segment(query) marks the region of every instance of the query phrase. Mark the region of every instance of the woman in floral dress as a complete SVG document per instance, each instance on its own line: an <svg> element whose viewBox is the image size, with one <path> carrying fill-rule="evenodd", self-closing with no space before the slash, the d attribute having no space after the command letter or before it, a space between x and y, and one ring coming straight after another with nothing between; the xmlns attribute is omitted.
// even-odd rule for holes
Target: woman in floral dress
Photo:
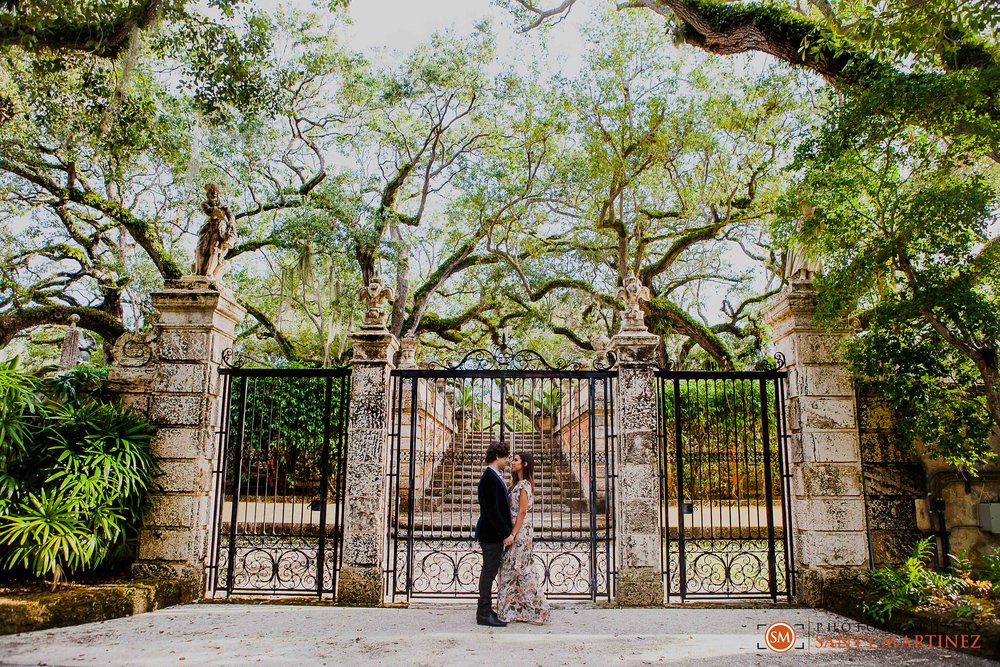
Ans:
<svg viewBox="0 0 1000 667"><path fill-rule="evenodd" d="M509 490L511 511L514 522L513 533L515 540L504 554L500 569L497 614L500 620L507 622L518 621L544 625L549 619L549 610L541 586L541 581L533 560L533 533L531 519L534 486L533 479L534 463L533 456L528 453L514 454L511 467L513 481Z"/></svg>

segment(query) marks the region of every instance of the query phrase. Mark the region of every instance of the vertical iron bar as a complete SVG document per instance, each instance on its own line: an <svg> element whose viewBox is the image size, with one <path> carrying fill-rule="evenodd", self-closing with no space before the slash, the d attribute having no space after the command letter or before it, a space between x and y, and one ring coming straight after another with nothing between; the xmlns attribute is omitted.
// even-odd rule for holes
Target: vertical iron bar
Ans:
<svg viewBox="0 0 1000 667"><path fill-rule="evenodd" d="M212 541L212 555L209 561L210 579L208 583L213 596L217 592L219 571L220 566L219 557L222 535L222 518L225 494L225 482L227 467L227 456L229 451L231 390L232 376L227 372L223 377L223 398L218 445L217 464L212 528L213 532Z"/></svg>
<svg viewBox="0 0 1000 667"><path fill-rule="evenodd" d="M591 599L597 601L597 426L595 418L596 401L594 399L594 381L592 377L587 383L587 409L589 413L588 421L589 425L588 434L590 442L588 447L589 453L588 459L590 470L590 497L587 505L590 509L590 583Z"/></svg>
<svg viewBox="0 0 1000 667"><path fill-rule="evenodd" d="M242 386L238 416L238 432L237 445L233 460L236 461L231 514L229 559L227 573L227 597L232 595L234 583L236 548L236 529L242 472L242 455L244 443L245 427L244 419L246 414L248 379L245 375L241 384Z"/></svg>
<svg viewBox="0 0 1000 667"><path fill-rule="evenodd" d="M399 557L400 503L399 494L401 478L402 434L402 395L404 378L400 376L394 376L393 397L393 418L396 424L394 437L390 438L391 455L394 459L390 463L390 469L394 471L394 479L389 479L389 489L391 496L389 504L392 512L392 521L390 527L390 537L391 553L386 556L392 560L392 587L391 596L394 603L399 592Z"/></svg>
<svg viewBox="0 0 1000 667"><path fill-rule="evenodd" d="M332 377L326 376L325 388L323 420L323 447L321 457L320 484L320 508L317 562L317 599L322 599L324 588L326 538L326 523L329 475L329 467L332 397Z"/></svg>
<svg viewBox="0 0 1000 667"><path fill-rule="evenodd" d="M338 589L340 569L342 565L345 510L346 482L347 440L349 414L348 410L350 391L351 374L345 374L338 377L339 394L338 399L338 422L336 461L335 496L335 520L334 533L336 550L332 565L333 570L332 575L331 588L335 595Z"/></svg>
<svg viewBox="0 0 1000 667"><path fill-rule="evenodd" d="M777 591L775 565L775 541L773 515L773 496L771 484L772 479L771 470L770 441L767 392L766 382L762 377L759 382L760 394L760 405L762 413L763 453L764 479L766 506L766 514L768 541L768 585L772 600L777 601Z"/></svg>
<svg viewBox="0 0 1000 667"><path fill-rule="evenodd" d="M684 482L683 445L681 416L680 379L674 377L674 419L676 458L678 508L678 571L679 593L683 602L687 591L685 552L684 490Z"/></svg>
<svg viewBox="0 0 1000 667"><path fill-rule="evenodd" d="M500 423L500 442L506 442L505 435L505 427L506 429L505 418L506 392L506 377L501 375L500 382L500 404L499 409L500 417L499 415Z"/></svg>
<svg viewBox="0 0 1000 667"><path fill-rule="evenodd" d="M407 575L407 600L412 595L413 571L413 559L415 524L414 509L415 481L417 414L417 377L410 378L411 384L410 423L410 455L408 477L408 490L409 488L407 507L408 522Z"/></svg>
<svg viewBox="0 0 1000 667"><path fill-rule="evenodd" d="M786 589L787 597L790 601L795 595L795 569L792 526L791 470L790 454L788 444L789 440L787 418L785 411L785 380L788 374L782 373L776 381L777 409L780 415L781 431L779 435L782 459L785 465L782 475L782 495L783 523L786 576Z"/></svg>

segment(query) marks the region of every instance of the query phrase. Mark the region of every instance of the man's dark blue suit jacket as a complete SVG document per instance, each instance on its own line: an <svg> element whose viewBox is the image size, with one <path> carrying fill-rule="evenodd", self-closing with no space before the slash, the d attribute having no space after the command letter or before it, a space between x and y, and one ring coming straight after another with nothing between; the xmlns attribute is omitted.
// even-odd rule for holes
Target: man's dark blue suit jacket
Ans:
<svg viewBox="0 0 1000 667"><path fill-rule="evenodd" d="M475 539L480 542L491 543L503 542L512 532L513 526L507 489L497 474L488 467L483 473L478 484L478 497L480 509L480 516L475 529Z"/></svg>

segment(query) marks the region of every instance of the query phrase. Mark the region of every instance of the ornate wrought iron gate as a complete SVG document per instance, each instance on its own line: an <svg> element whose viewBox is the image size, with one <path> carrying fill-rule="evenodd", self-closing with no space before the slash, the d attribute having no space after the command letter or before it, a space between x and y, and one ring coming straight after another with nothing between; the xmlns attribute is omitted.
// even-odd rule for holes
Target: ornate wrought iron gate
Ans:
<svg viewBox="0 0 1000 667"><path fill-rule="evenodd" d="M617 370L570 370L565 365L551 366L535 352L524 351L500 358L478 349L453 367L394 371L391 401L388 540L385 595L388 600L475 598L482 554L473 538L478 514L477 486L489 442L498 439L510 444L512 452L530 452L535 458L535 501L532 515L536 565L544 575L543 588L550 599L611 599L615 581L615 529L614 382Z"/></svg>
<svg viewBox="0 0 1000 667"><path fill-rule="evenodd" d="M350 369L256 369L224 368L219 370L224 382L223 425L216 469L214 531L209 561L207 588L210 596L240 594L334 596L341 559Z"/></svg>
<svg viewBox="0 0 1000 667"><path fill-rule="evenodd" d="M784 371L731 372L685 372L657 370L660 461L662 560L665 589L669 598L767 598L792 597L794 572L791 554L789 473L784 405Z"/></svg>

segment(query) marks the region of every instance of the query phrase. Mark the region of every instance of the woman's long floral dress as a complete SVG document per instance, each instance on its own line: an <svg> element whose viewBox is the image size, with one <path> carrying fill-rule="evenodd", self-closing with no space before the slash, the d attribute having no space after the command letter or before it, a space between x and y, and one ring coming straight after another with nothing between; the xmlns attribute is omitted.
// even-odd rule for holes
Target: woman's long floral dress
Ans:
<svg viewBox="0 0 1000 667"><path fill-rule="evenodd" d="M531 519L531 511L533 500L532 488L529 482L522 480L511 489L510 502L512 517L515 522L519 511L520 490L526 491L528 506L524 522L514 542L504 554L499 575L499 586L497 612L499 618L505 622L520 621L539 624L547 622L549 615L548 605L541 587L541 580L533 559L533 533Z"/></svg>

